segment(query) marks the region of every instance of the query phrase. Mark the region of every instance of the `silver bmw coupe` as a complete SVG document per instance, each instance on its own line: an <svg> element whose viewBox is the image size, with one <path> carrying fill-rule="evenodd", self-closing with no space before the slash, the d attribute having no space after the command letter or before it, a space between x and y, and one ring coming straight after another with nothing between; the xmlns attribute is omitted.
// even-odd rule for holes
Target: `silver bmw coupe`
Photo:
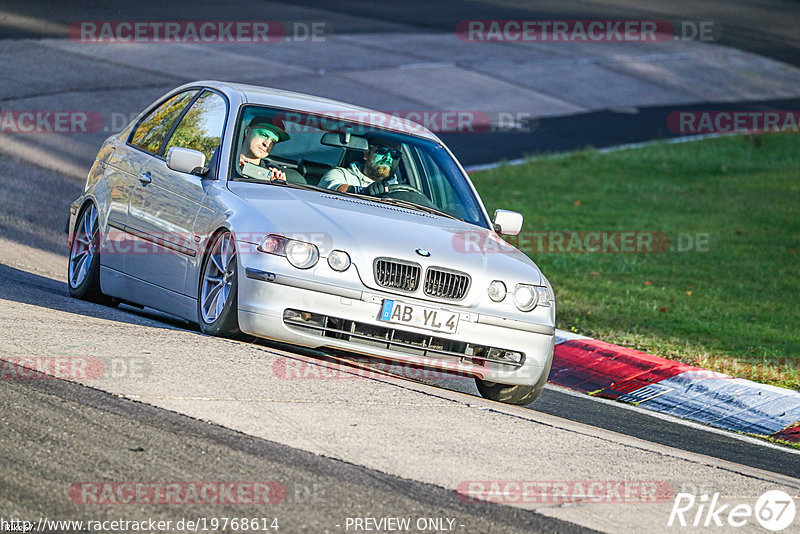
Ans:
<svg viewBox="0 0 800 534"><path fill-rule="evenodd" d="M180 86L156 101L121 132L108 138L100 148L81 194L70 207L68 284L73 297L114 304L121 302L154 308L198 323L205 334L224 336L250 335L306 347L334 349L473 377L482 396L505 403L528 404L536 399L547 380L554 352L555 304L552 287L533 261L499 237L520 232L522 215L501 209L490 218L467 174L446 146L429 129L395 116L313 96L253 86L203 81Z"/></svg>

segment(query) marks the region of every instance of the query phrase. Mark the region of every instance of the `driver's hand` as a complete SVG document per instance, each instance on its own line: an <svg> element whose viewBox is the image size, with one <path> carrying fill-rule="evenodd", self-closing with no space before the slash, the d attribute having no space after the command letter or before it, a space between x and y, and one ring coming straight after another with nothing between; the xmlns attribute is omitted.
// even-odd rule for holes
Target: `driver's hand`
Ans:
<svg viewBox="0 0 800 534"><path fill-rule="evenodd" d="M367 186L360 188L359 193L361 194L373 196L378 196L386 193L388 189L384 181L380 180L372 183Z"/></svg>
<svg viewBox="0 0 800 534"><path fill-rule="evenodd" d="M274 167L268 167L269 175L269 179L272 180L286 181L286 176L284 172Z"/></svg>

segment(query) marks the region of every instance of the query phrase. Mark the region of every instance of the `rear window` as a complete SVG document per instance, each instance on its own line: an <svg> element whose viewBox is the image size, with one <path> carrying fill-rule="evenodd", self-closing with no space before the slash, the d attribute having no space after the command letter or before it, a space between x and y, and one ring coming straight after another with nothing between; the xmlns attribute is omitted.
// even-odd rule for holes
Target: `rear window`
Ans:
<svg viewBox="0 0 800 534"><path fill-rule="evenodd" d="M133 132L130 141L132 145L153 154L158 154L160 148L170 131L175 121L184 109L199 91L189 90L178 94L170 98L150 112L137 126Z"/></svg>

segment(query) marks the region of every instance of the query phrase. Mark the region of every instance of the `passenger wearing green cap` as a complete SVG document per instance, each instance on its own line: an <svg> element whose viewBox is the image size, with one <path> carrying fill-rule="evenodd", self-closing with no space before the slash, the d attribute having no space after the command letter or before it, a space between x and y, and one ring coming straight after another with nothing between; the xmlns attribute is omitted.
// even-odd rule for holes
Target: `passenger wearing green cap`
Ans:
<svg viewBox="0 0 800 534"><path fill-rule="evenodd" d="M285 141L290 138L283 128L279 127L263 117L254 117L245 130L239 160L240 168L247 163L267 168L270 172L270 179L286 181L286 176L284 172L272 166L268 166L264 160L270 153L275 144Z"/></svg>

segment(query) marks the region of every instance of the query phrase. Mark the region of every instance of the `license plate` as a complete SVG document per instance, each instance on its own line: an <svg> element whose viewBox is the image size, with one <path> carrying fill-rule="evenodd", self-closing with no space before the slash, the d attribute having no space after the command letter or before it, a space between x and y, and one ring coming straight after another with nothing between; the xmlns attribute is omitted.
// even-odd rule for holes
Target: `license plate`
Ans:
<svg viewBox="0 0 800 534"><path fill-rule="evenodd" d="M384 299L383 305L379 319L389 323L414 326L420 328L435 331L450 333L456 333L458 324L459 313L446 310L414 305L390 299Z"/></svg>

